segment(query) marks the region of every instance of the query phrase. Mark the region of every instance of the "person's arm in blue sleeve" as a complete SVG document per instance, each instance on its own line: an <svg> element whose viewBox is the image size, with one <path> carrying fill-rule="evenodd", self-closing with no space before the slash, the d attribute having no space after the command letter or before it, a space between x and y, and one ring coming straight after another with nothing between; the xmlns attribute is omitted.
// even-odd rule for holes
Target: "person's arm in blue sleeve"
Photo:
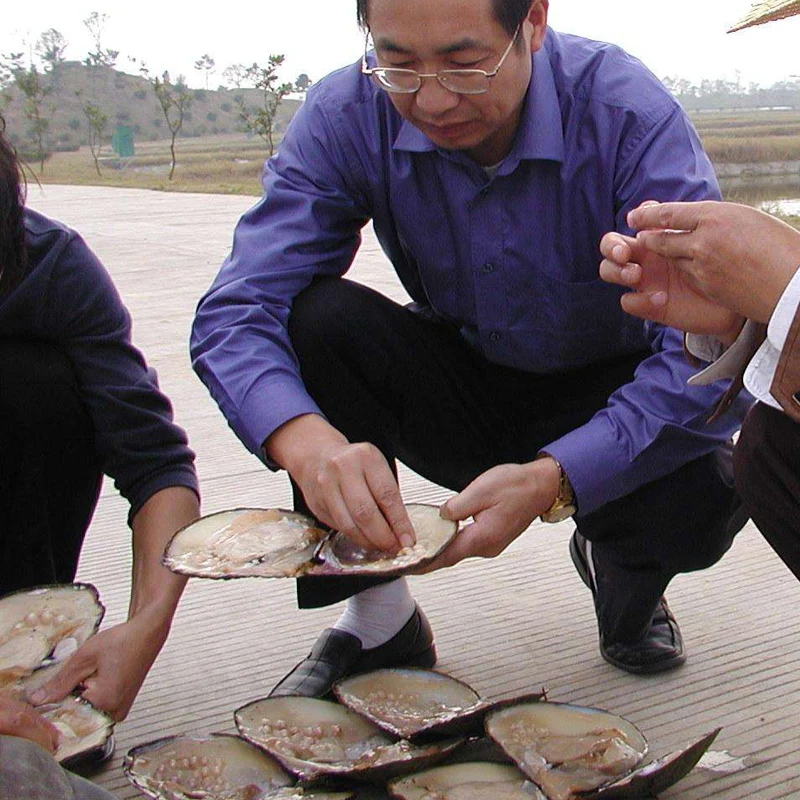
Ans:
<svg viewBox="0 0 800 800"><path fill-rule="evenodd" d="M360 231L370 216L356 179L361 170L338 143L332 124L312 94L293 119L277 155L267 162L263 177L264 194L260 202L242 217L235 230L232 250L206 295L200 300L192 330L191 351L193 366L237 435L251 452L263 458L262 445L274 430L296 416L322 413L305 390L286 328L293 299L318 275L341 276L350 266L360 243Z"/></svg>
<svg viewBox="0 0 800 800"><path fill-rule="evenodd" d="M192 333L191 353L194 367L243 443L271 466L282 466L299 486L315 518L350 537L357 546L390 552L414 543L414 532L390 465L377 447L370 443L351 442L328 422L304 387L287 329L293 299L318 276L341 276L349 268L360 243L360 231L370 216L369 183L352 143L341 144L336 131L348 128L343 119L330 119L318 100L326 87L317 87L293 120L277 156L266 163L263 200L242 218L235 231L233 249L212 286L199 305ZM363 135L350 124L349 136Z"/></svg>
<svg viewBox="0 0 800 800"><path fill-rule="evenodd" d="M735 410L709 426L706 421L727 384L688 387L686 382L695 370L684 356L682 333L650 323L649 331L653 354L639 365L633 381L613 393L606 408L584 425L544 448L560 462L574 487L579 513L587 513L716 449L738 429L742 412L751 399L743 394ZM712 168L689 121L678 107L637 142L630 152L621 150L618 187L617 230L630 234L626 221L627 213L646 201L719 199L719 191Z"/></svg>

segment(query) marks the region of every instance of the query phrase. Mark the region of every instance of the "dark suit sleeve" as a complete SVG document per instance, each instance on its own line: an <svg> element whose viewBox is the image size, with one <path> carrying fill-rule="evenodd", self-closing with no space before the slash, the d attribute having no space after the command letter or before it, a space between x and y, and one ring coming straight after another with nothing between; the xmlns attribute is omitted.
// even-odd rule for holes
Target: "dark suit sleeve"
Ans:
<svg viewBox="0 0 800 800"><path fill-rule="evenodd" d="M779 402L785 413L797 422L800 422L800 306L799 306L792 323L777 366L771 389L772 396Z"/></svg>

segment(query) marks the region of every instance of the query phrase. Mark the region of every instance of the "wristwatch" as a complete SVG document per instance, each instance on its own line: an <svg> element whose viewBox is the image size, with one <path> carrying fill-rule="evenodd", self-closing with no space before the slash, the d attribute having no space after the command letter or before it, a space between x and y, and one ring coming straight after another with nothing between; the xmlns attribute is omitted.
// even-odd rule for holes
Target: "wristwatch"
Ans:
<svg viewBox="0 0 800 800"><path fill-rule="evenodd" d="M559 471L559 486L558 493L553 503L549 509L542 513L540 517L544 522L553 523L561 522L574 514L577 510L574 493L573 489L568 477L557 459L547 453L541 453L537 458L544 458L548 457L554 460Z"/></svg>

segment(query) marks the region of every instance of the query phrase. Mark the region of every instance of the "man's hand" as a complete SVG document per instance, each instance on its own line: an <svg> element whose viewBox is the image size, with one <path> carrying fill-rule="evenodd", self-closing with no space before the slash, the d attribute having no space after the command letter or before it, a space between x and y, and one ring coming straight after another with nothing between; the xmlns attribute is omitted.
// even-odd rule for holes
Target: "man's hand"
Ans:
<svg viewBox="0 0 800 800"><path fill-rule="evenodd" d="M601 265L601 276L606 280L635 288L646 296L627 295L623 303L624 309L639 316L662 321L659 316L668 317L668 324L698 333L717 333L721 325L719 308L728 309L729 313L763 323L768 322L780 297L800 264L800 232L772 216L750 207L729 203L708 201L688 203L645 203L628 214L628 224L639 231L634 246L618 234L609 234L603 241L603 255L609 260ZM688 289L709 300L710 322L702 323L696 304L687 304ZM631 251L623 249L626 242Z"/></svg>
<svg viewBox="0 0 800 800"><path fill-rule="evenodd" d="M468 557L493 558L503 552L530 524L536 517L551 507L557 496L559 485L559 470L554 458L542 458L526 464L503 464L488 470L477 478L459 494L449 499L443 506L440 513L443 518L460 522L472 516L474 521L463 528L442 554L419 572L424 573L451 566Z"/></svg>
<svg viewBox="0 0 800 800"><path fill-rule="evenodd" d="M316 518L333 529L345 533L357 546L391 553L415 543L415 533L402 500L397 482L386 459L376 447L368 443L352 444L321 417L314 415L303 415L287 422L270 436L265 446L270 458L285 468L299 486L309 507Z"/></svg>
<svg viewBox="0 0 800 800"><path fill-rule="evenodd" d="M27 739L38 744L51 753L55 753L59 741L60 735L56 727L42 716L30 705L0 694L0 734Z"/></svg>
<svg viewBox="0 0 800 800"><path fill-rule="evenodd" d="M76 689L80 691L82 697L117 721L126 717L145 678L167 637L168 628L164 628L160 613L155 619L148 620L146 614L140 614L123 623L97 633L81 646L67 661L53 678L31 695L31 700L36 706L59 701Z"/></svg>
<svg viewBox="0 0 800 800"><path fill-rule="evenodd" d="M626 312L635 316L694 333L712 334L729 343L738 333L744 321L738 314L709 299L681 269L665 257L648 249L642 241L613 232L603 236L600 249L605 258L600 265L600 276L606 281L635 290L622 296L621 305Z"/></svg>

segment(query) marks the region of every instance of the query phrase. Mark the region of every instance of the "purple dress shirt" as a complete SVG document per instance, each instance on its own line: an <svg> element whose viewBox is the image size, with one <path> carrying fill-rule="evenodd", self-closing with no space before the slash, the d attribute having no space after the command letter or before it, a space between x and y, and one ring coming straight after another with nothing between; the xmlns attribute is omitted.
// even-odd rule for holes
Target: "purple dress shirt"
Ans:
<svg viewBox="0 0 800 800"><path fill-rule="evenodd" d="M692 370L684 358L680 333L626 316L619 306L620 289L598 279L599 241L608 230L626 231L625 214L645 200L719 199L719 192L711 165L682 109L645 67L616 47L548 30L543 49L533 55L533 74L513 148L492 176L463 153L441 150L395 111L388 96L360 74L359 64L337 71L313 87L263 174L264 196L238 223L231 253L199 307L192 334L193 364L237 434L254 454L273 430L296 415L321 412L304 388L286 330L293 299L316 276L345 274L360 244L359 230L371 219L381 245L413 301L459 326L465 340L492 362L542 374L568 369L650 348L653 354L640 365L633 382L619 389L594 419L544 448L561 462L572 482L583 514L715 449L739 424L734 414L709 426L704 421L724 386L686 387Z"/></svg>

